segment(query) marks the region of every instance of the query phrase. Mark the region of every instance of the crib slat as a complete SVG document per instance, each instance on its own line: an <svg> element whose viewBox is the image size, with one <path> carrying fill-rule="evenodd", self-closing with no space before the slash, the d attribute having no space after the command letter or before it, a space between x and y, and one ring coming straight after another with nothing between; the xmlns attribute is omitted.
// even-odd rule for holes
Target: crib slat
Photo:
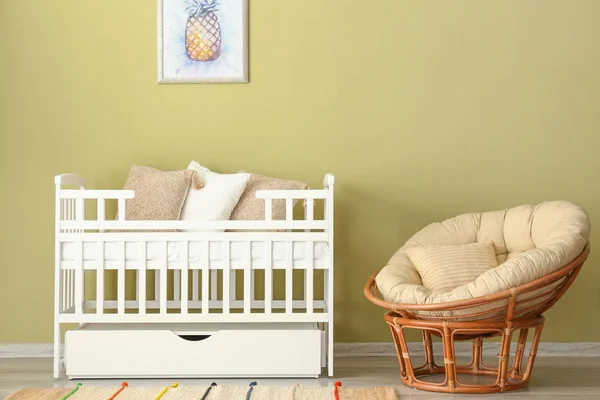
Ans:
<svg viewBox="0 0 600 400"><path fill-rule="evenodd" d="M63 271L64 275L64 294L65 300L63 308L63 310L69 307L69 274L70 270L65 270Z"/></svg>
<svg viewBox="0 0 600 400"><path fill-rule="evenodd" d="M159 270L155 270L154 273L155 274L154 299L156 301L158 301L160 296L160 272Z"/></svg>
<svg viewBox="0 0 600 400"><path fill-rule="evenodd" d="M210 272L211 278L210 276L211 282L211 301L217 301L218 299L218 271L216 270L211 270Z"/></svg>
<svg viewBox="0 0 600 400"><path fill-rule="evenodd" d="M73 270L66 270L66 293L67 291L66 300L66 304L65 308L70 308L72 304L72 295L73 295L71 283L72 283L72 279L71 277Z"/></svg>
<svg viewBox="0 0 600 400"><path fill-rule="evenodd" d="M289 198L287 199L286 200L286 220L289 221L293 220L293 199Z"/></svg>
<svg viewBox="0 0 600 400"><path fill-rule="evenodd" d="M286 287L285 297L286 311L288 314L293 312L293 274L293 242L287 241L285 244L285 261L286 275L285 279Z"/></svg>
<svg viewBox="0 0 600 400"><path fill-rule="evenodd" d="M174 298L175 299L179 299L181 296L180 292L181 290L181 271L179 270L174 270L173 288Z"/></svg>
<svg viewBox="0 0 600 400"><path fill-rule="evenodd" d="M139 269L135 271L136 282L135 285L135 297L137 301L140 288L140 278ZM127 267L127 262L126 264L126 269Z"/></svg>
<svg viewBox="0 0 600 400"><path fill-rule="evenodd" d="M217 301L218 299L218 270L211 270L210 275L211 273L211 300L213 301ZM209 241L208 253L209 255L208 260L209 270L210 268L210 243Z"/></svg>
<svg viewBox="0 0 600 400"><path fill-rule="evenodd" d="M138 271L138 280L137 297L139 304L139 309L138 307L139 314L146 314L146 281L147 281L146 277L147 245L145 241L139 243L140 253L140 263Z"/></svg>
<svg viewBox="0 0 600 400"><path fill-rule="evenodd" d="M315 220L314 219L314 199L307 199L307 215L306 220L311 221Z"/></svg>
<svg viewBox="0 0 600 400"><path fill-rule="evenodd" d="M230 241L222 241L222 250L223 254L222 258L223 278L223 314L230 314L230 302L231 298L230 287L231 272L230 268L231 264L230 255Z"/></svg>
<svg viewBox="0 0 600 400"><path fill-rule="evenodd" d="M184 260L181 272L181 314L188 314L188 279L189 259L188 255L189 251L189 242L183 242L183 248L182 255ZM177 299L177 297L174 298Z"/></svg>
<svg viewBox="0 0 600 400"><path fill-rule="evenodd" d="M199 281L198 283L199 277L199 273L198 269L193 269L192 274L192 300L194 301L198 301L199 299Z"/></svg>
<svg viewBox="0 0 600 400"><path fill-rule="evenodd" d="M237 270L232 270L230 276L230 291L232 298L233 302L238 300L237 295L237 283L236 285L237 277Z"/></svg>
<svg viewBox="0 0 600 400"><path fill-rule="evenodd" d="M255 282L256 270L253 269L252 268L250 278L251 276L251 284L250 282L251 288L250 292L251 300L253 303L256 299L255 294Z"/></svg>
<svg viewBox="0 0 600 400"><path fill-rule="evenodd" d="M314 306L314 242L308 241L306 244L306 263L307 267L305 271L305 290L306 312L310 314L314 313L313 312Z"/></svg>
<svg viewBox="0 0 600 400"><path fill-rule="evenodd" d="M243 297L244 307L244 313L251 313L252 292L253 283L252 279L251 258L251 248L252 242L247 242L245 254L244 271L244 293Z"/></svg>
<svg viewBox="0 0 600 400"><path fill-rule="evenodd" d="M97 199L97 220L102 221L106 220L105 219L105 200L103 199Z"/></svg>
<svg viewBox="0 0 600 400"><path fill-rule="evenodd" d="M202 314L209 314L209 250L209 243L210 242L206 241L202 243L202 259L201 263L202 273Z"/></svg>
<svg viewBox="0 0 600 400"><path fill-rule="evenodd" d="M162 262L160 265L160 286L159 288L160 314L167 314L167 270L168 264L167 266L168 260L168 243L165 243L165 246L162 258Z"/></svg>
<svg viewBox="0 0 600 400"><path fill-rule="evenodd" d="M118 220L122 221L126 219L125 217L126 215L126 200L121 198L119 199L118 200Z"/></svg>
<svg viewBox="0 0 600 400"><path fill-rule="evenodd" d="M326 270L323 271L323 288L325 308L324 312L328 313L330 312L328 303L329 295L329 275L330 271L326 269Z"/></svg>
<svg viewBox="0 0 600 400"><path fill-rule="evenodd" d="M79 221L83 221L84 219L84 199L77 199L76 202L76 220Z"/></svg>
<svg viewBox="0 0 600 400"><path fill-rule="evenodd" d="M68 291L67 280L67 270L62 269L61 272L61 277L62 281L61 292L62 299L61 308L60 312L61 311L67 308L67 295Z"/></svg>
<svg viewBox="0 0 600 400"><path fill-rule="evenodd" d="M308 199L306 200L305 213L305 220L310 222L314 221L314 199ZM305 232L310 232L310 229L305 229Z"/></svg>
<svg viewBox="0 0 600 400"><path fill-rule="evenodd" d="M218 299L218 271L216 270L211 270L210 273L211 287L211 291L210 295L211 301L217 301Z"/></svg>
<svg viewBox="0 0 600 400"><path fill-rule="evenodd" d="M75 200L73 199L69 199L68 204L68 220L74 220L74 208ZM68 231L70 232L74 232L74 230L72 229Z"/></svg>
<svg viewBox="0 0 600 400"><path fill-rule="evenodd" d="M125 242L120 242L120 248L119 261L117 275L118 275L117 279L118 283L117 292L117 314L125 314Z"/></svg>
<svg viewBox="0 0 600 400"><path fill-rule="evenodd" d="M68 209L67 204L68 200L63 200L65 199L61 200L62 206L62 211L61 220L64 221L64 220L68 220Z"/></svg>
<svg viewBox="0 0 600 400"><path fill-rule="evenodd" d="M98 248L97 260L96 283L96 314L103 314L104 312L104 254L104 242L100 240L97 244Z"/></svg>
<svg viewBox="0 0 600 400"><path fill-rule="evenodd" d="M77 265L75 271L75 296L74 300L75 304L75 314L83 314L83 289L84 281L83 276L84 272L83 267L83 242L79 242L78 246Z"/></svg>
<svg viewBox="0 0 600 400"><path fill-rule="evenodd" d="M265 258L266 262L265 269L265 292L264 296L265 302L265 314L272 314L273 285L273 275L272 252L272 242L268 241L269 242L265 242Z"/></svg>
<svg viewBox="0 0 600 400"><path fill-rule="evenodd" d="M268 198L269 199L265 199L265 220L267 221L271 221L272 219L272 199Z"/></svg>
<svg viewBox="0 0 600 400"><path fill-rule="evenodd" d="M252 266L252 242L249 242L249 252L248 261L250 265L251 271L251 276L250 274L251 280L251 284L250 282L251 287L250 294L252 303L253 302L254 302L256 298L255 295L255 281L256 271Z"/></svg>

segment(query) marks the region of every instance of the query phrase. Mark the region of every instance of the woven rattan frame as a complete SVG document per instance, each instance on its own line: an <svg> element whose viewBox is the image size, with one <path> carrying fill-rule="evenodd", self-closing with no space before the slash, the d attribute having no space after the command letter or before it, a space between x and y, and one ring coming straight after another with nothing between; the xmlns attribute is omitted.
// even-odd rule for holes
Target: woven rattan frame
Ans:
<svg viewBox="0 0 600 400"><path fill-rule="evenodd" d="M574 281L589 254L590 249L589 242L580 255L567 265L551 274L523 285L495 294L464 300L434 304L395 304L384 301L376 295L376 274L368 279L363 291L369 301L388 310L384 317L391 330L399 361L402 383L410 387L430 391L464 393L493 393L522 389L529 383L545 319L542 314L558 301ZM405 336L407 329L421 330L425 353L425 363L417 368L412 363ZM482 361L483 338L501 337L498 368L486 367ZM473 340L472 361L467 365L457 365L455 354L455 341ZM496 376L496 382L490 385L462 383L459 378L460 374ZM432 334L442 338L443 356L443 365L437 365L433 353ZM528 361L524 370L522 364L529 330L534 330ZM424 382L420 376L446 374L443 383ZM508 365L511 354L511 339L518 330L519 335L515 348L513 363ZM439 316L439 312L444 312L450 316ZM427 314L438 312L438 316ZM478 307L472 313L468 310ZM451 314L458 311L460 315Z"/></svg>

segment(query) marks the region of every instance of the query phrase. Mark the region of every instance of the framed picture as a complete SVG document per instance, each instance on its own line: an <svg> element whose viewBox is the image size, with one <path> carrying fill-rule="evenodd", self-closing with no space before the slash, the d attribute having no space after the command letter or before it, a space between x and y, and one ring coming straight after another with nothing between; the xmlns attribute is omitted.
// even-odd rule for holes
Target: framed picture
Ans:
<svg viewBox="0 0 600 400"><path fill-rule="evenodd" d="M248 82L248 25L247 16L248 0L158 0L158 83L230 83L235 82L244 83Z"/></svg>

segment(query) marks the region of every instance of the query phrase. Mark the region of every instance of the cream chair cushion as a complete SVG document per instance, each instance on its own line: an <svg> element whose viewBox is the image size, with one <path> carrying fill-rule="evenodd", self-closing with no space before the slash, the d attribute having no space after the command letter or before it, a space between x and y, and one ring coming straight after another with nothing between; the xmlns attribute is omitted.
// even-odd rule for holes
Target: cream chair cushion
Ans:
<svg viewBox="0 0 600 400"><path fill-rule="evenodd" d="M434 291L439 290L448 291L473 281L484 272L498 265L492 241L488 243L472 243L464 245L439 245L419 246L408 249L407 254L420 275L424 286L428 289Z"/></svg>
<svg viewBox="0 0 600 400"><path fill-rule="evenodd" d="M434 304L466 299L493 294L519 286L547 275L566 265L583 251L589 239L590 229L590 221L583 209L572 203L564 201L550 201L535 205L525 205L503 210L464 214L439 222L430 224L410 238L391 258L386 266L381 270L376 279L377 286L383 298L388 302L408 304ZM408 250L415 247L441 244L454 245L489 242L491 239L494 243L498 266L488 270L472 281L448 291L432 291L424 287L420 275L407 254ZM461 315L454 312L437 312L430 315Z"/></svg>

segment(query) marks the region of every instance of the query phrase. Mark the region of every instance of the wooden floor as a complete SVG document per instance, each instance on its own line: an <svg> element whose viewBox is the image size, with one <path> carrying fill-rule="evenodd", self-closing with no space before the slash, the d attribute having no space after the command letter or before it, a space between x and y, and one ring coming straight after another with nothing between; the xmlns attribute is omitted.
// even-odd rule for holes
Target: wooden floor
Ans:
<svg viewBox="0 0 600 400"><path fill-rule="evenodd" d="M337 379L345 386L390 386L396 388L400 400L407 399L456 399L460 398L477 399L544 399L549 400L571 398L575 400L590 399L600 399L600 358L586 357L555 357L539 358L536 363L530 387L522 391L493 395L454 395L429 393L405 387L399 383L397 360L393 357L341 357L336 359L336 374L335 378L305 379L259 379L257 384L268 385L286 386L296 383L315 386L332 386ZM72 387L78 382L70 381L64 377L54 381L52 374L52 359L0 359L0 398L5 398L8 394L21 388L44 387ZM148 386L167 386L176 381L182 386L201 385L210 384L213 380L172 380L127 380L131 385ZM82 383L99 386L120 386L121 380L90 380ZM217 384L228 385L247 385L251 379L216 379Z"/></svg>

